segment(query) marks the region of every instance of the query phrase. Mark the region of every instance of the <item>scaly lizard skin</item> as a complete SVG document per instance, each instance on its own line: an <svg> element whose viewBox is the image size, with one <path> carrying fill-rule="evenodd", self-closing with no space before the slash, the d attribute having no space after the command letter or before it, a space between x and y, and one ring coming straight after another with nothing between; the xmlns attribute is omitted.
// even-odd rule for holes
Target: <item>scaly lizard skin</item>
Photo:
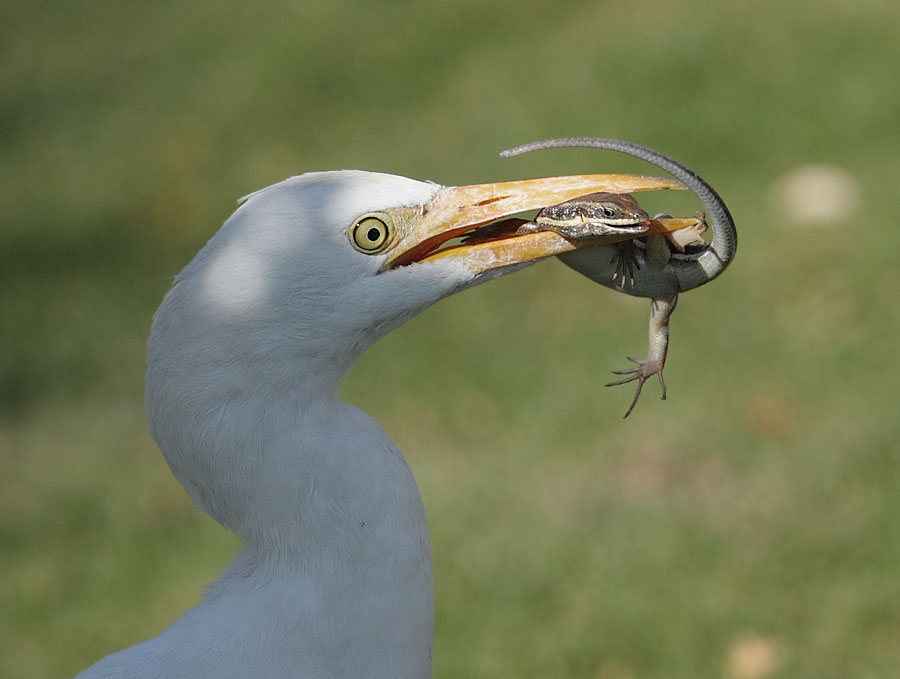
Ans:
<svg viewBox="0 0 900 679"><path fill-rule="evenodd" d="M648 214L640 206L631 194L618 194L598 192L544 208L540 213L536 222L541 227L555 231L568 238L574 239L599 237L620 232L623 227L643 226L648 228L651 224Z"/></svg>
<svg viewBox="0 0 900 679"><path fill-rule="evenodd" d="M660 381L663 401L667 395L662 373L667 355L669 319L677 303L678 294L704 284L721 274L733 258L737 247L736 229L728 208L714 189L698 175L674 159L650 148L624 141L604 138L566 138L535 142L504 151L500 156L509 157L540 149L567 147L586 147L614 150L643 159L670 173L697 195L709 215L712 239L708 246L701 237L706 221L682 234L651 234L644 249L632 241L581 249L559 256L564 263L597 282L632 295L651 298L648 356L643 359L627 358L637 364L634 368L613 372L627 377L605 385L614 386L637 380L636 392L625 417L632 412L646 380L655 374ZM543 219L543 210L535 220L537 228L556 230L552 219ZM562 205L547 209L559 210Z"/></svg>

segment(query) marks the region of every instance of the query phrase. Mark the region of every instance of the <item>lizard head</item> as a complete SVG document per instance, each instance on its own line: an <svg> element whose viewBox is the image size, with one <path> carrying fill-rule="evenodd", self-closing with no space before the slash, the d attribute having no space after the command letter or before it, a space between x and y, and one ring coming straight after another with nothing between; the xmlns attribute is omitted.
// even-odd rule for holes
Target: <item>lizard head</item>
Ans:
<svg viewBox="0 0 900 679"><path fill-rule="evenodd" d="M643 234L649 229L650 219L647 213L637 202L631 194L619 194L600 192L580 197L566 202L544 208L534 220L543 229L555 231L568 238L589 238L620 234Z"/></svg>

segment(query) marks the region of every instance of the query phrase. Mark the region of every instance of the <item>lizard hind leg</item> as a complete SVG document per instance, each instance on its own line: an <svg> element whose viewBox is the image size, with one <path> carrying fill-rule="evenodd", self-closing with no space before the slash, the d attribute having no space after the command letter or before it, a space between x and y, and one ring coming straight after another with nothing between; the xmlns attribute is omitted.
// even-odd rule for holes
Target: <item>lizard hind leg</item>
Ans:
<svg viewBox="0 0 900 679"><path fill-rule="evenodd" d="M649 345L647 358L639 359L629 356L629 360L637 365L633 368L612 372L618 375L624 375L624 378L607 384L606 387L626 384L633 381L637 381L637 388L633 399L624 417L629 417L639 398L644 383L654 374L658 376L662 391L662 400L666 400L666 387L663 377L663 371L666 359L669 335L668 326L670 317L677 303L677 293L667 297L652 298L649 328Z"/></svg>
<svg viewBox="0 0 900 679"><path fill-rule="evenodd" d="M704 247L708 244L702 235L708 230L708 225L705 220L705 215L702 211L696 214L697 224L680 230L672 232L668 232L664 235L668 241L670 246L676 251L682 253L690 246L699 247Z"/></svg>

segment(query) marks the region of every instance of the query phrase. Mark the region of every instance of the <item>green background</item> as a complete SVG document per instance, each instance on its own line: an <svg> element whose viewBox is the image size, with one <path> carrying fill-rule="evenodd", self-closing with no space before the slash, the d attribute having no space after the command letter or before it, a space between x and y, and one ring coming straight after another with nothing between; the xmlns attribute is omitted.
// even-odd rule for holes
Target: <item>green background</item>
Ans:
<svg viewBox="0 0 900 679"><path fill-rule="evenodd" d="M376 3L358 2L7 2L0 15L0 677L71 676L104 655L157 633L194 602L235 551L236 539L192 506L147 435L142 406L143 353L151 316L171 280L235 207L235 198L290 175L317 169L362 168L455 184L553 174L651 169L615 154L573 149L502 161L497 151L531 139L573 135L615 136L655 146L699 170L727 199L741 231L738 258L722 279L682 297L672 323L665 404L651 382L632 417L622 421L631 387L601 388L626 355L644 352L649 302L610 292L552 260L442 302L370 349L341 388L343 397L373 414L405 452L421 485L433 536L437 605L435 677L750 678L879 678L900 677L900 467L898 151L900 147L900 4L886 0L709 3L700 1ZM836 165L850 173L862 191L850 217L828 225L798 226L771 195L778 177L808 162ZM690 216L698 207L689 195L642 197L646 207Z"/></svg>

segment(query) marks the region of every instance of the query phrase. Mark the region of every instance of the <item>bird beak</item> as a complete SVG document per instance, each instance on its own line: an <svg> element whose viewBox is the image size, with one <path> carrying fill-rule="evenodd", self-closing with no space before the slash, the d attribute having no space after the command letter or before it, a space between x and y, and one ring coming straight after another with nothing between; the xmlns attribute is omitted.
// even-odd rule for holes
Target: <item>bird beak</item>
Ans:
<svg viewBox="0 0 900 679"><path fill-rule="evenodd" d="M684 186L676 180L635 175L611 174L599 174L542 178L456 187L442 187L429 202L414 209L404 208L399 240L392 247L384 266L385 271L418 262L453 259L460 262L477 275L489 270L528 262L597 244L598 239L570 240L552 231L516 233L517 229L529 220L509 218L515 214L556 204L595 192L625 193L666 190L684 190ZM449 240L469 236L467 241L442 248ZM484 235L469 233L488 224L492 224Z"/></svg>

